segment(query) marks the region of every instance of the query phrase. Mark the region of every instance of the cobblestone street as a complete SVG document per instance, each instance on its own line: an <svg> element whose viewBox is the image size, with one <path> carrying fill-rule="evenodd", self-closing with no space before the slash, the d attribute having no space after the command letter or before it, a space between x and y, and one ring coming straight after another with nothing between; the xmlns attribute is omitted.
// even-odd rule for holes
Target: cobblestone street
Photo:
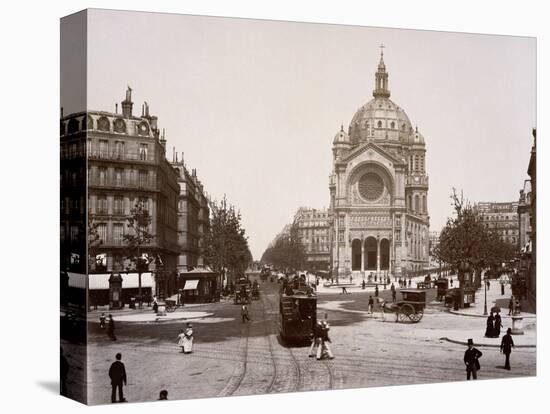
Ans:
<svg viewBox="0 0 550 414"><path fill-rule="evenodd" d="M370 292L356 292L350 296L328 293L320 294L318 300L318 317L326 315L331 325L330 335L335 359L318 361L308 357L308 346L287 347L282 344L278 335L278 284L266 282L261 285L261 297L250 305L251 322L243 324L240 319L240 307L230 302L225 302L189 307L194 312L207 312L212 317L154 323L117 323L117 342L111 342L91 316L88 367L89 404L110 403L110 385L107 372L116 352L121 352L128 374L128 384L124 392L128 401L148 401L156 399L161 389L168 389L172 399L179 399L363 387L465 380L465 371L462 359L465 346L441 339L441 332L484 329L485 319L451 314L435 301L430 303L420 324L395 323L395 317L387 313L383 320L379 311L370 316L366 311ZM512 371L503 370L503 357L496 348L482 347L480 379L535 375L536 347L516 348L512 354ZM177 335L186 321L192 321L196 334L193 354L181 354L177 345ZM433 301L434 291L428 291L428 302ZM388 291L381 291L381 296L390 295Z"/></svg>

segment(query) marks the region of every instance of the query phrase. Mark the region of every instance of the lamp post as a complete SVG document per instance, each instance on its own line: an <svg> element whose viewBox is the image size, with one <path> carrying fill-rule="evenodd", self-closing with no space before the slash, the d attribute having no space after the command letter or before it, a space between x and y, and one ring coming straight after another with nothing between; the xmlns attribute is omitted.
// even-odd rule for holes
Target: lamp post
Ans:
<svg viewBox="0 0 550 414"><path fill-rule="evenodd" d="M485 273L484 276L484 280L483 278L484 284L484 311L483 315L486 316L488 315L487 308L487 277Z"/></svg>

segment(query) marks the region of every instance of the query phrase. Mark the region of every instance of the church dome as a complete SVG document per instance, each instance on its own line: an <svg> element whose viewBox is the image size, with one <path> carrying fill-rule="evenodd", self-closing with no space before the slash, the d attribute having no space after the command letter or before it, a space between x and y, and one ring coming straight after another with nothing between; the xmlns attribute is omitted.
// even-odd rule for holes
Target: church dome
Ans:
<svg viewBox="0 0 550 414"><path fill-rule="evenodd" d="M388 98L384 97L377 97L358 109L351 121L349 129L349 134L352 144L356 144L363 141L372 140L389 140L405 142L409 140L414 131L411 123L405 111Z"/></svg>
<svg viewBox="0 0 550 414"><path fill-rule="evenodd" d="M343 126L343 124L340 129L335 136L333 142L334 145L339 144L349 144L349 137L347 133L344 131Z"/></svg>
<svg viewBox="0 0 550 414"><path fill-rule="evenodd" d="M388 78L382 52L375 78L375 88L373 92L374 99L373 99L358 109L351 121L348 134L352 144L357 144L364 141L371 140L386 140L406 142L414 140L414 131L411 123L405 111L390 99L390 92L388 88Z"/></svg>

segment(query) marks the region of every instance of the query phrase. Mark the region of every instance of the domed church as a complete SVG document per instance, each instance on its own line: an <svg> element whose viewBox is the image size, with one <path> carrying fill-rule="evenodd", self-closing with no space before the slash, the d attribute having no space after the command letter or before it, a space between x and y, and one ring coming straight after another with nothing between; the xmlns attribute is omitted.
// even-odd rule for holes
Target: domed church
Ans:
<svg viewBox="0 0 550 414"><path fill-rule="evenodd" d="M413 271L423 269L429 265L429 219L427 203L427 194L429 186L425 160L425 139L412 125L405 111L391 100L387 73L382 49L375 80L373 99L358 109L352 119L347 132L341 127L333 140L333 171L330 177L330 209L332 240L331 265L333 274L341 277L350 275L359 276L371 274L405 276Z"/></svg>

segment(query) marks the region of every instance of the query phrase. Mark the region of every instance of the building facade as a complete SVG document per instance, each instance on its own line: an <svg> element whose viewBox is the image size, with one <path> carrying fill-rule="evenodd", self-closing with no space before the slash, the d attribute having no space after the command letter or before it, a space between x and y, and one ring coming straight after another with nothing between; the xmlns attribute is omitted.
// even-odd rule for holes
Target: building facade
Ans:
<svg viewBox="0 0 550 414"><path fill-rule="evenodd" d="M294 223L297 227L299 237L305 248L306 256L307 270L321 270L325 271L329 270L330 258L330 232L329 213L327 209L319 209L300 207L294 217Z"/></svg>
<svg viewBox="0 0 550 414"><path fill-rule="evenodd" d="M427 200L429 185L425 162L426 150L424 137L411 123L405 111L391 100L387 73L382 51L375 77L374 98L357 110L346 132L342 126L333 140L333 171L330 177L330 215L332 239L331 260L332 271L336 275L345 275L357 272L387 272L398 275L411 271L423 269L429 265L429 218Z"/></svg>
<svg viewBox="0 0 550 414"><path fill-rule="evenodd" d="M152 219L149 232L155 236L149 245L143 247L142 253L154 258L159 257L167 270L175 270L179 251L177 240L177 215L179 188L176 172L165 158L166 139L159 129L156 116L150 115L148 104L143 104L141 116L134 116L130 88L128 88L125 99L121 104L122 110L120 114L117 105L115 112L91 111L69 115L61 119L62 147L62 157L72 157L74 141L77 137L80 146L84 145L87 159L87 198L88 226L93 224L100 241L90 248L89 254L96 259L90 260L89 273L110 272L114 270L132 270L132 265L126 258L128 254L124 236L130 232L127 218L136 205L141 204L149 213Z"/></svg>
<svg viewBox="0 0 550 414"><path fill-rule="evenodd" d="M523 250L527 248L531 240L531 184L530 180L525 180L523 188L520 190L520 194L517 211L518 217L518 230L519 238L518 242L519 248Z"/></svg>
<svg viewBox="0 0 550 414"><path fill-rule="evenodd" d="M180 158L178 154L174 152L172 161L172 165L177 174L180 191L178 199L178 242L180 251L177 262L177 268L178 274L191 271L196 268L201 268L205 265L202 255L202 246L205 234L208 230L210 212L207 195L202 184L198 178L195 169L190 172L184 162L182 153Z"/></svg>
<svg viewBox="0 0 550 414"><path fill-rule="evenodd" d="M520 242L520 237L518 215L518 202L478 202L475 206L480 214L482 221L486 227L498 233L501 239L502 240L518 246Z"/></svg>
<svg viewBox="0 0 550 414"><path fill-rule="evenodd" d="M527 293L529 300L533 303L533 308L536 312L536 285L537 267L536 263L537 249L537 238L536 234L537 224L536 191L537 190L536 179L536 170L537 166L536 159L536 129L533 129L533 143L527 172L530 178L531 188L530 198L529 202L530 206L530 227L531 231L529 236L531 249L530 250L529 266L527 270Z"/></svg>

